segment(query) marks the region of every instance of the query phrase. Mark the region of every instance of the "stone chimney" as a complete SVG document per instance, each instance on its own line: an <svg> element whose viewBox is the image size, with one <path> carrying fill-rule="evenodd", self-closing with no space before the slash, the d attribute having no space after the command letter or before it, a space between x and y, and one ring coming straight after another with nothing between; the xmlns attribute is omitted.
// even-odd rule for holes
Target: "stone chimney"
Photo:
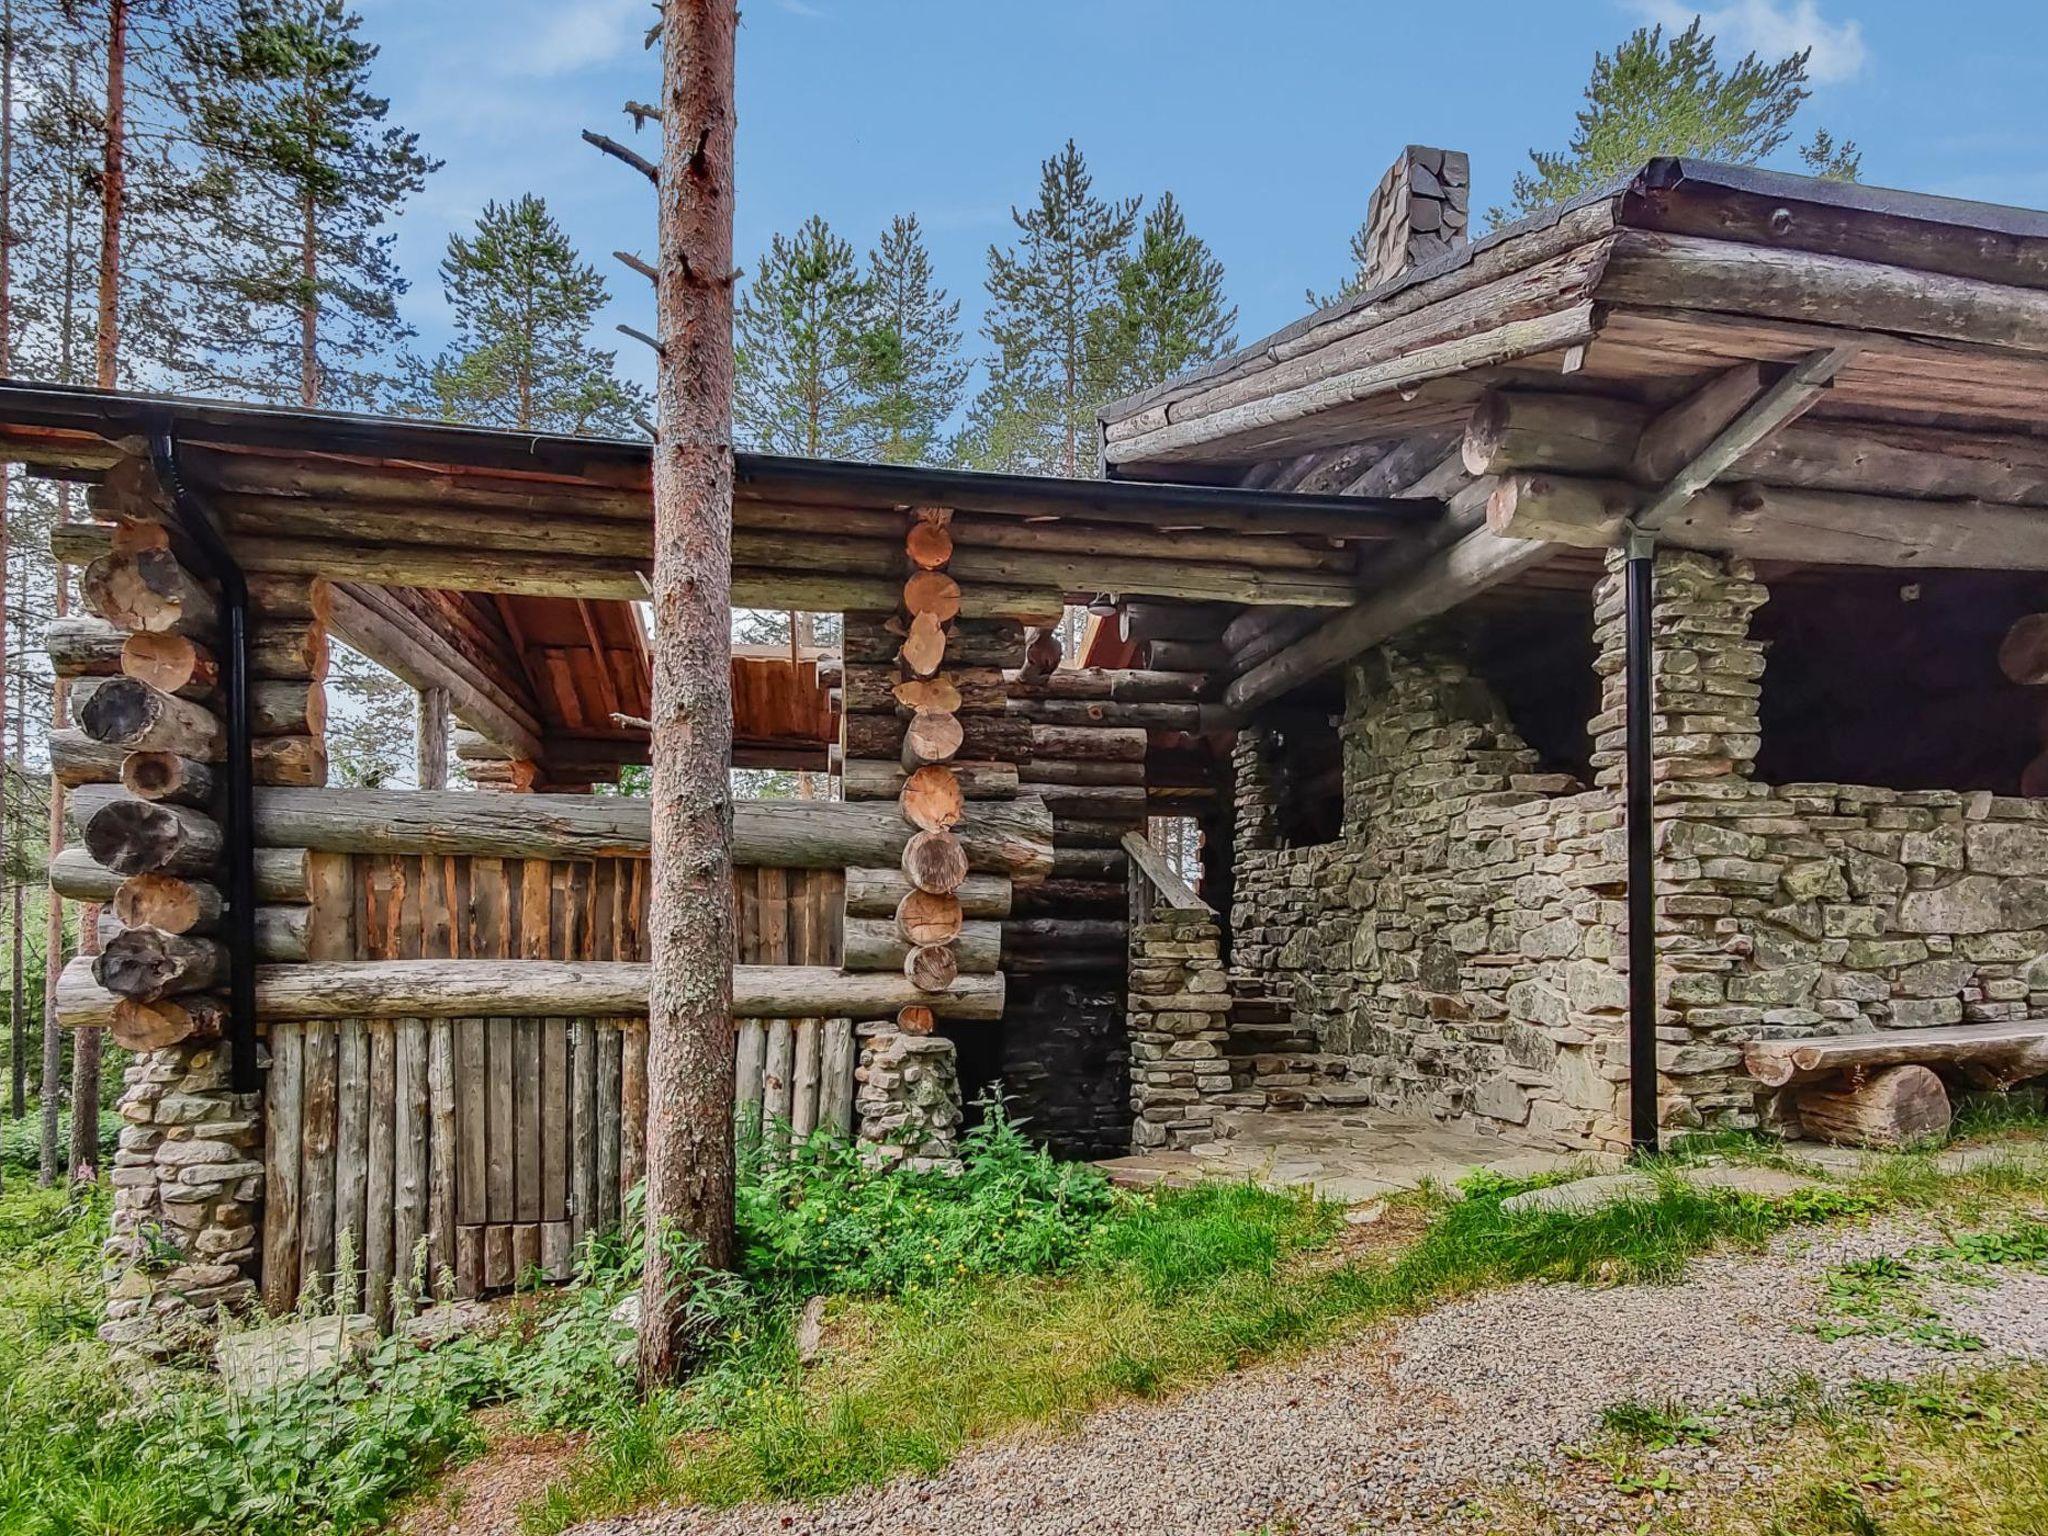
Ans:
<svg viewBox="0 0 2048 1536"><path fill-rule="evenodd" d="M1427 264L1467 244L1469 214L1469 159L1465 153L1409 144L1384 175L1371 198L1365 230L1365 286L1372 287L1413 267Z"/></svg>

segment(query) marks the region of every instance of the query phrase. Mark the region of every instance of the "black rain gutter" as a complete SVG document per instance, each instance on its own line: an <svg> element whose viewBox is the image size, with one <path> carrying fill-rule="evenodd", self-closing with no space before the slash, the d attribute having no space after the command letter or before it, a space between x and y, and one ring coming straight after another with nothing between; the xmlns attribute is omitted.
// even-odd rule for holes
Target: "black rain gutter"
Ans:
<svg viewBox="0 0 2048 1536"><path fill-rule="evenodd" d="M226 712L226 843L232 1086L237 1093L255 1092L261 1084L256 1055L255 938L256 901L252 739L249 672L249 598L245 577L209 513L180 473L176 428L165 418L150 432L151 456L156 476L169 499L179 528L197 549L221 591L220 669Z"/></svg>
<svg viewBox="0 0 2048 1536"><path fill-rule="evenodd" d="M1630 528L1624 572L1625 586L1625 804L1630 1142L1638 1155L1659 1151L1653 795L1652 610L1654 598L1654 535Z"/></svg>

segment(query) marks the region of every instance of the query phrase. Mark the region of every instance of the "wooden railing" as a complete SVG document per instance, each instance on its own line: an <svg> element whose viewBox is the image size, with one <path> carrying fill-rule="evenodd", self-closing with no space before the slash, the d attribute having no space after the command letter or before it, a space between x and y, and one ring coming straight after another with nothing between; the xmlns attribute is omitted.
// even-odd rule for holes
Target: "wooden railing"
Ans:
<svg viewBox="0 0 2048 1536"><path fill-rule="evenodd" d="M1199 912L1214 918L1216 913L1172 866L1141 832L1133 831L1122 836L1121 845L1129 859L1130 881L1130 921L1133 928L1149 920L1156 908L1185 912Z"/></svg>

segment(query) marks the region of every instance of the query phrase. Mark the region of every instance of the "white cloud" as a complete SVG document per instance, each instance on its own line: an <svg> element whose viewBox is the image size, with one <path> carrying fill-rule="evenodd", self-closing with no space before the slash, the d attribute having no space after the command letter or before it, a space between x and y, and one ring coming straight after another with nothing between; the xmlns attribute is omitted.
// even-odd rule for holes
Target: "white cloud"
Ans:
<svg viewBox="0 0 2048 1536"><path fill-rule="evenodd" d="M1698 13L1710 33L1736 54L1753 52L1769 63L1803 49L1811 49L1808 71L1814 83L1825 84L1848 80L1862 71L1868 56L1860 22L1853 19L1832 23L1822 18L1817 0L1735 0L1719 7L1686 5L1676 0L1639 0L1635 8L1668 30L1684 29Z"/></svg>
<svg viewBox="0 0 2048 1536"><path fill-rule="evenodd" d="M571 0L546 6L525 44L511 60L517 73L541 76L559 76L612 60L639 48L647 28L655 18L647 0Z"/></svg>

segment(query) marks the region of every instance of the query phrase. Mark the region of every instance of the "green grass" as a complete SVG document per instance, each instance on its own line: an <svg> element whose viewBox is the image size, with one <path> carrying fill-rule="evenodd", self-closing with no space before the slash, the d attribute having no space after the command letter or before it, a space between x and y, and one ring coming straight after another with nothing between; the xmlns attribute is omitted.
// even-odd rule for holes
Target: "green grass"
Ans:
<svg viewBox="0 0 2048 1536"><path fill-rule="evenodd" d="M1164 1393L1486 1287L1533 1279L1608 1282L1672 1280L1692 1256L1714 1246L1757 1246L1788 1226L1870 1212L1878 1201L1850 1190L1776 1202L1688 1185L1666 1175L1653 1198L1590 1213L1503 1213L1502 1200L1526 1185L1478 1181L1458 1201L1428 1200L1422 1235L1389 1255L1342 1263L1323 1251L1343 1227L1334 1207L1245 1185L1208 1185L1133 1202L1106 1222L1087 1263L1058 1278L1014 1276L923 1288L883 1300L847 1300L834 1307L828 1360L806 1372L786 1350L763 1350L713 1389L687 1389L664 1408L677 1448L667 1466L635 1456L635 1475L654 1497L725 1505L756 1498L819 1498L906 1472L935 1472L969 1443L1028 1425L1061 1429L1113 1399ZM581 1466L528 1514L530 1530L543 1534L641 1502L633 1483L620 1484L616 1456L601 1436Z"/></svg>
<svg viewBox="0 0 2048 1536"><path fill-rule="evenodd" d="M534 1533L657 1501L813 1497L943 1465L972 1441L1029 1426L1064 1427L1109 1401L1165 1393L1483 1288L1532 1279L1603 1282L1668 1280L1709 1247L1755 1247L1788 1227L1896 1208L1988 1211L2048 1193L2048 1164L2012 1161L1951 1177L1924 1157L1894 1159L1873 1179L1775 1201L1693 1187L1677 1171L1706 1157L1769 1159L1767 1144L1716 1139L1652 1164L1653 1196L1591 1213L1504 1212L1505 1197L1529 1185L1477 1179L1456 1198L1426 1193L1395 1201L1379 1227L1349 1228L1329 1204L1234 1183L1142 1196L1113 1191L1095 1169L1052 1163L996 1114L971 1139L965 1176L867 1173L847 1150L817 1143L787 1161L745 1167L739 1204L741 1270L692 1294L710 1344L690 1382L641 1404L616 1354L626 1340L611 1308L638 1281L638 1242L617 1236L590 1249L580 1287L527 1303L518 1325L494 1341L466 1340L426 1353L389 1341L360 1366L254 1402L232 1402L205 1373L159 1373L139 1401L92 1335L99 1316L98 1242L106 1210L10 1184L0 1213L0 1536L355 1533L374 1528L438 1467L481 1446L476 1408L504 1402L517 1429L589 1432L571 1472L524 1513ZM2013 1223L1915 1259L1928 1266L2034 1261L2048 1237ZM813 1365L799 1362L793 1320L814 1294L829 1296L826 1349ZM1640 1434L1683 1433L1648 1406L1637 1417Z"/></svg>

